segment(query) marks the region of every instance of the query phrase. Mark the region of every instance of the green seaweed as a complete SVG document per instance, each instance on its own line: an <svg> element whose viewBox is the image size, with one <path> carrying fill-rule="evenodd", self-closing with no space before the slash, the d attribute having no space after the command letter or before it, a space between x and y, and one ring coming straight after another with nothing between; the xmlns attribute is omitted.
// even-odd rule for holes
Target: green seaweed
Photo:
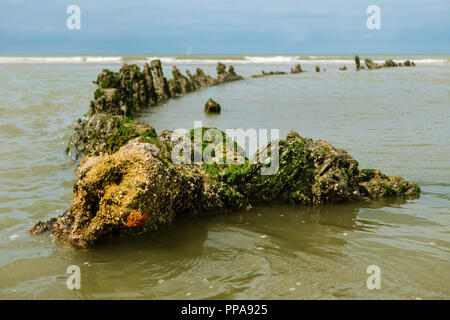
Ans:
<svg viewBox="0 0 450 320"><path fill-rule="evenodd" d="M118 86L120 82L118 78L118 74L108 69L103 69L101 73L99 75L96 82L99 86L101 88L114 88Z"/></svg>
<svg viewBox="0 0 450 320"><path fill-rule="evenodd" d="M223 180L232 185L234 185L240 181L241 179L254 171L254 165L250 164L247 160L247 163L235 165L237 164L228 165L223 175Z"/></svg>
<svg viewBox="0 0 450 320"><path fill-rule="evenodd" d="M221 174L221 169L219 165L217 164L209 164L205 162L202 163L202 168L204 169L206 174L207 174L211 177L217 180L220 180Z"/></svg>
<svg viewBox="0 0 450 320"><path fill-rule="evenodd" d="M377 170L373 169L361 169L360 172L365 175L366 175L368 179L370 179L374 177Z"/></svg>
<svg viewBox="0 0 450 320"><path fill-rule="evenodd" d="M314 165L304 148L304 140L300 137L288 143L285 141L280 141L280 152L279 167L278 171L275 175L261 176L263 188L262 200L267 202L276 199L287 202L294 203L311 203L313 194L312 187L314 180Z"/></svg>

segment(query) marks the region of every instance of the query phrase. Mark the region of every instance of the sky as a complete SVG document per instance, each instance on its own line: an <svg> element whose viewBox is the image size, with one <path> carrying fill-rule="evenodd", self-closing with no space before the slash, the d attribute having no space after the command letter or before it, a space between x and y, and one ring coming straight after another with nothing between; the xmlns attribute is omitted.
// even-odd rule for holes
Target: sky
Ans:
<svg viewBox="0 0 450 320"><path fill-rule="evenodd" d="M450 0L444 0L270 0L129 0L125 1L99 0L0 0L0 54L158 54L184 54L188 52L195 54L356 54L450 54ZM377 5L380 9L381 30L369 30L365 24L369 16L365 10L371 5ZM81 29L67 29L66 22L70 15L65 12L69 5L78 5L81 11Z"/></svg>

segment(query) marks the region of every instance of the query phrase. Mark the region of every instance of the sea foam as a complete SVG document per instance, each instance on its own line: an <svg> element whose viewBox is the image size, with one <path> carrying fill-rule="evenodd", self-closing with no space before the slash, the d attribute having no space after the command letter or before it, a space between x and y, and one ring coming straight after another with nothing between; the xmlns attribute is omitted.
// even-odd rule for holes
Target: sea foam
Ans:
<svg viewBox="0 0 450 320"><path fill-rule="evenodd" d="M0 64L97 64L116 64L131 63L142 64L155 59L160 59L163 64L170 65L214 65L220 62L227 64L240 65L294 65L299 63L303 65L324 64L338 65L349 64L353 64L354 60L353 56L297 56L293 55L289 56L279 56L242 56L232 57L228 56L218 57L196 57L182 56L178 57L170 56L144 56L140 57L120 56L0 56ZM432 65L438 65L447 64L450 60L443 58L421 58L417 59L413 58L408 59L402 58L392 60L403 63L407 60L413 61L417 64ZM379 58L374 60L374 62L381 64L385 61ZM365 57L361 56L362 60ZM384 58L389 60L389 57Z"/></svg>

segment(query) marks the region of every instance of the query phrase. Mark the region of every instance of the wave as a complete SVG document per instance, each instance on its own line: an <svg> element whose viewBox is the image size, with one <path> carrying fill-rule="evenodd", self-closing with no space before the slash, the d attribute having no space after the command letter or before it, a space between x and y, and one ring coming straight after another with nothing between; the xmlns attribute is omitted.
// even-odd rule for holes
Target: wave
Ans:
<svg viewBox="0 0 450 320"><path fill-rule="evenodd" d="M298 62L300 57L296 56L266 56L262 57L258 56L246 56L245 59L248 63L265 64L286 64L286 63L290 64Z"/></svg>
<svg viewBox="0 0 450 320"><path fill-rule="evenodd" d="M86 57L85 60L88 63L113 63L117 62L118 63L123 61L123 58L121 57Z"/></svg>
<svg viewBox="0 0 450 320"><path fill-rule="evenodd" d="M178 64L179 65L214 65L220 62L227 64L246 65L294 65L299 63L303 65L320 64L330 64L337 65L354 64L354 56L283 56L279 55L277 56L225 56L221 57L193 56L186 57L182 56L178 57L172 56L59 56L36 57L28 56L0 56L0 64L65 64L112 64L133 63L142 64L155 59L160 59L163 64L170 65ZM411 58L409 59L419 65L447 64L450 60L443 58L438 59L436 58ZM383 63L387 58L379 58L373 59L377 63ZM394 58L394 61L402 63L408 59L400 58L398 59Z"/></svg>
<svg viewBox="0 0 450 320"><path fill-rule="evenodd" d="M412 61L416 64L443 64L448 63L448 60L446 59L416 59L413 58L409 59L392 59L396 62L399 63L403 63L408 60L411 61ZM381 64L385 62L385 60L374 60L375 63L377 63Z"/></svg>
<svg viewBox="0 0 450 320"><path fill-rule="evenodd" d="M447 63L450 61L447 59L410 59L416 63L423 64L438 64ZM398 62L403 62L407 60L405 60L398 60Z"/></svg>
<svg viewBox="0 0 450 320"><path fill-rule="evenodd" d="M187 59L182 57L174 57L155 56L151 57L147 57L148 61L156 59L160 59L163 64L175 64L198 65L206 65L210 64L213 65L219 62L230 64L235 64L274 65L284 65L282 64L290 65L298 63L302 63L306 64L311 63L353 63L353 58L332 60L334 59L317 59L302 58L299 56L249 56L234 58L227 57L211 59L212 58L191 58Z"/></svg>
<svg viewBox="0 0 450 320"><path fill-rule="evenodd" d="M342 57L324 57L310 56L306 57L296 56L248 56L240 57L206 58L202 57L192 58L179 57L157 56L150 57L146 57L146 60L134 60L134 62L149 62L155 59L160 59L162 64L171 65L177 64L182 65L215 65L219 62L226 64L245 65L294 65L299 63L303 65L324 64L333 64L337 65L354 64L354 56ZM434 59L430 58L420 59L408 58L410 59L393 59L394 61L403 63L408 60L413 61L417 64L445 64L450 62L450 59ZM385 62L389 57L382 59L374 59L374 62L381 64Z"/></svg>
<svg viewBox="0 0 450 320"><path fill-rule="evenodd" d="M189 59L173 57L163 57L155 56L153 57L147 57L147 61L145 62L148 62L155 59L160 59L162 64L170 64L193 65L214 65L218 63L219 62L227 64L239 64L243 62L245 60L239 59L233 59L227 58L221 59L195 58Z"/></svg>

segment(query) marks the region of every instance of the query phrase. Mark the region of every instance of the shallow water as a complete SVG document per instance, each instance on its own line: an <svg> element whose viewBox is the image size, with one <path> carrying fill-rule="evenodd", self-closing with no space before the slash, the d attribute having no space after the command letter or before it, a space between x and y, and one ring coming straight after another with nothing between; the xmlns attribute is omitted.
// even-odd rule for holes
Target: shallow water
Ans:
<svg viewBox="0 0 450 320"><path fill-rule="evenodd" d="M76 120L86 112L95 87L92 82L103 68L119 69L119 64L0 63L0 298L62 298L213 299L305 298L312 299L335 298L450 299L450 163L450 128L449 100L450 66L449 62L419 63L417 67L353 72L353 61L339 62L320 62L327 72L313 73L314 62L302 65L307 73L245 80L198 91L142 112L138 118L150 122L157 130L193 127L195 121L221 128L278 128L282 137L292 129L307 137L326 140L337 147L345 149L357 159L361 168L378 168L390 175L400 175L419 184L423 191L420 199L402 202L397 200L319 206L281 206L259 207L239 212L177 217L176 221L159 232L127 240L112 240L94 249L82 250L53 242L47 234L31 238L27 232L35 222L55 216L71 204L76 165L63 152ZM236 63L236 71L247 77L265 70L288 70L293 66L283 61L264 63ZM82 275L81 290L70 291L66 287L68 265L80 265ZM380 290L367 290L368 265L377 265L381 268L382 282ZM221 116L206 116L203 112L203 104L211 96L223 106ZM200 65L208 74L215 75L214 64ZM195 68L196 64L177 64L182 71ZM336 70L343 64L350 66L347 72ZM164 65L166 76L170 75L170 64Z"/></svg>

